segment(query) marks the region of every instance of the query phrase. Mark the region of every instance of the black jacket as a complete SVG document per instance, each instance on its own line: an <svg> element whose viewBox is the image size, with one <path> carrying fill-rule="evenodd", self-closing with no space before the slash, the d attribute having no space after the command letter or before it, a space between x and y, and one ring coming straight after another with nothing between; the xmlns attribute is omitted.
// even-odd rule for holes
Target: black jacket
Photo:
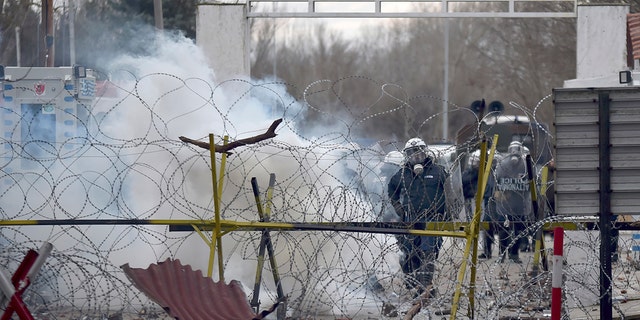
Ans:
<svg viewBox="0 0 640 320"><path fill-rule="evenodd" d="M468 167L463 171L461 179L462 180L463 194L465 199L469 199L474 198L477 191L478 177L478 168Z"/></svg>
<svg viewBox="0 0 640 320"><path fill-rule="evenodd" d="M465 169L461 177L463 189L463 194L466 199L472 199L476 196L479 175L478 172L478 168L468 167L470 168ZM485 202L492 196L493 192L493 188L495 184L495 180L493 176L493 170L492 170L486 184L484 193L483 198Z"/></svg>
<svg viewBox="0 0 640 320"><path fill-rule="evenodd" d="M390 180L388 186L388 196L395 208L401 204L403 213L400 218L405 222L422 222L442 220L445 216L446 205L445 184L448 175L443 166L434 163L428 157L423 165L424 167L422 174L418 175L414 174L412 167L408 164L402 167Z"/></svg>

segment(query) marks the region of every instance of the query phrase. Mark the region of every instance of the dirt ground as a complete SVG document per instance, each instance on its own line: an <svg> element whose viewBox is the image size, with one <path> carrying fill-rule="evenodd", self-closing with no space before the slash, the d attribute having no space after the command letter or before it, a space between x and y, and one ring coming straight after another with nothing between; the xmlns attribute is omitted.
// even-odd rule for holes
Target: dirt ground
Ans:
<svg viewBox="0 0 640 320"><path fill-rule="evenodd" d="M494 248L493 259L478 260L476 276L473 319L551 319L551 263L553 240L548 234L544 242L549 261L548 272L544 272L539 262L539 272L534 272L534 254L530 252L520 252L522 263L502 262ZM581 232L565 232L565 253L563 270L566 274L563 278L563 319L600 319L599 294L599 264L597 258L598 252L590 252L577 244L592 243L592 235ZM612 265L612 309L613 319L640 319L640 253L632 250L633 246L640 241L640 236L634 237L632 232L621 232L619 243L620 260ZM456 307L454 302L456 289L452 284L459 274L460 264L456 257L446 258L440 257L437 271L436 284L439 288L439 295L431 301L425 302L413 319L451 319L451 311L455 312L455 319L472 319L469 310L470 300L468 296L469 272L466 273L465 283ZM384 319L403 319L415 302L410 295L400 289L395 292L395 301L390 301L396 309Z"/></svg>
<svg viewBox="0 0 640 320"><path fill-rule="evenodd" d="M439 291L435 298L424 301L413 318L417 320L436 319L451 319L454 312L457 319L550 319L552 265L547 265L548 271L534 272L535 255L531 252L520 252L521 263L500 260L495 247L492 259L478 260L473 299L470 299L470 269L468 265L464 277L463 285L456 287L459 282L464 240L445 240L445 246L436 266L435 285ZM593 233L577 232L565 232L565 253L563 269L563 319L599 319L599 264L593 243ZM620 260L612 265L612 275L613 319L640 319L640 252L633 250L640 238L629 232L621 232L619 244ZM368 309L360 309L356 316L313 316L308 319L404 319L418 300L413 298L413 292L406 289L399 276L378 279L382 287ZM158 306L141 313L121 313L113 312L92 317L63 311L34 313L35 319L128 320L157 319L172 319ZM553 239L547 235L545 242L547 258L551 264ZM268 319L277 319L274 312ZM469 313L473 303L473 316Z"/></svg>

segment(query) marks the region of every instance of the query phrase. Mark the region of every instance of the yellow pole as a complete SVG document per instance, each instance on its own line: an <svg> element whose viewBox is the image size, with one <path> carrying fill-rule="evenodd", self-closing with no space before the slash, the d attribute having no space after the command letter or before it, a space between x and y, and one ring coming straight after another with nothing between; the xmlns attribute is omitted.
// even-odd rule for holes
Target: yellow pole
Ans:
<svg viewBox="0 0 640 320"><path fill-rule="evenodd" d="M537 230L535 240L535 245L532 270L532 275L534 276L538 274L540 263L540 257L542 252L543 265L544 270L545 269L546 263L546 254L544 254L545 247L544 246L544 234L542 230ZM540 193L543 198L546 193L547 186L546 186L548 174L548 166L543 166L541 174L541 191ZM536 186L534 179L530 180L530 187L532 191L532 201L533 205L538 205L538 203L535 190ZM542 218L544 218L544 213L541 217L535 217L538 221ZM543 202L543 207L547 203Z"/></svg>
<svg viewBox="0 0 640 320"><path fill-rule="evenodd" d="M477 252L477 236L478 230L476 229L477 215L477 206L466 237L465 250L463 254L463 259L458 274L457 284L452 303L452 309L450 319L454 320L456 317L458 306L460 301L460 297L468 260L469 256L472 252L472 247L474 248L473 253L472 260ZM480 159L480 168L483 168L486 155L481 154ZM478 180L480 184L483 180L483 171L479 171ZM470 304L473 303L472 297L472 291L470 291ZM483 142L482 150L486 150L485 142ZM480 191L481 190L477 190L476 200ZM472 311L469 311L471 320L472 318ZM474 275L473 268L472 270L472 276Z"/></svg>
<svg viewBox="0 0 640 320"><path fill-rule="evenodd" d="M214 262L215 248L218 247L218 257L219 281L224 282L223 257L222 253L221 236L220 211L219 204L220 200L219 196L218 187L217 171L216 166L214 136L213 134L209 134L210 154L211 162L214 208L214 218L215 226L212 238L212 244L210 247L210 252L208 270L208 276L212 278L213 262Z"/></svg>
<svg viewBox="0 0 640 320"><path fill-rule="evenodd" d="M545 165L542 169L541 176L541 192L540 190L541 196L545 196L547 191L548 170L548 166Z"/></svg>
<svg viewBox="0 0 640 320"><path fill-rule="evenodd" d="M227 157L227 153L222 153L221 163L220 172L220 176L218 180L218 189L221 195L223 188L224 174L225 170ZM224 145L228 144L229 137L226 134L223 139L223 143Z"/></svg>
<svg viewBox="0 0 640 320"><path fill-rule="evenodd" d="M478 236L481 217L481 205L482 199L490 171L492 161L497 143L498 135L494 135L491 151L487 162L486 151L486 141L483 141L481 147L480 164L479 168L484 169L479 171L478 180L478 188L475 199L476 203L476 208L466 238L467 239L463 256L462 263L459 270L456 288L452 304L450 319L454 320L456 316L467 265L470 254L473 252L472 259L469 299L469 308L468 315L473 320L474 304L474 291L476 272L477 252Z"/></svg>
<svg viewBox="0 0 640 320"><path fill-rule="evenodd" d="M224 172L226 164L227 153L222 153L219 179L217 188L218 192L213 195L217 198L216 215L216 224L217 228L216 233L216 241L218 253L218 259L219 277L220 281L224 282L224 261L223 259L222 236L220 220L220 200L222 195L222 191L224 178ZM229 137L226 134L223 139L223 143L225 146L228 142ZM211 141L211 146L213 146L213 141ZM215 165L212 167L215 168Z"/></svg>
<svg viewBox="0 0 640 320"><path fill-rule="evenodd" d="M270 220L270 216L272 203L273 193L275 182L275 174L271 173L268 187L267 192L267 196L264 213L266 218L266 222Z"/></svg>
<svg viewBox="0 0 640 320"><path fill-rule="evenodd" d="M226 220L220 219L221 235L234 231L259 231L263 229L270 229L286 231L304 231L309 230L343 232L358 232L382 234L386 234L386 228L380 228L372 231L370 227L362 227L357 223L353 226L347 222L338 222L334 223L328 222L306 223L243 221ZM179 226L189 226L193 228L199 228L203 231L212 231L215 227L215 222L211 220L186 220L154 219L150 220L128 219L111 219L87 220L70 219L66 220L0 220L0 227L7 226L33 226L100 225L156 225ZM436 236L466 238L470 223L466 222L428 222L425 229L402 229L404 233L420 236ZM552 230L556 227L561 227L567 230L574 231L594 228L593 224L597 222L597 217L582 221L563 221L545 222L543 230ZM489 224L481 221L480 225L484 228L488 228ZM176 230L179 231L198 231L194 230ZM397 230L390 227L389 230ZM437 231L439 230L450 230L448 231Z"/></svg>
<svg viewBox="0 0 640 320"><path fill-rule="evenodd" d="M204 234L200 228L196 225L192 225L192 226L197 233L210 248L212 247L212 244L207 235Z"/></svg>
<svg viewBox="0 0 640 320"><path fill-rule="evenodd" d="M213 187L214 212L214 222L215 220L215 215L217 204L216 205L217 198L216 193L217 195L217 183L215 165L215 152L213 134L209 134L210 152L210 156L212 176ZM209 256L207 274L208 277L212 277L213 265L215 257L216 238L214 233L211 238L209 249Z"/></svg>
<svg viewBox="0 0 640 320"><path fill-rule="evenodd" d="M469 299L469 303L468 316L473 319L474 302L476 270L479 228L479 223L481 219L482 209L482 201L483 197L482 186L484 183L484 169L486 165L486 140L481 145L481 150L479 167L478 186L475 198L475 210L472 222L473 226L473 230L477 230L471 235L472 243L472 254L471 258L472 260L470 276Z"/></svg>

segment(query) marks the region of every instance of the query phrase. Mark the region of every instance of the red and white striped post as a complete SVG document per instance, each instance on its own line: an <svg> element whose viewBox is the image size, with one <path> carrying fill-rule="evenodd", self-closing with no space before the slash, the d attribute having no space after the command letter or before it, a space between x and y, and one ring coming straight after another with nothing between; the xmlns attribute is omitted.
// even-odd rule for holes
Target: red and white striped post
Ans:
<svg viewBox="0 0 640 320"><path fill-rule="evenodd" d="M564 231L562 227L556 227L554 230L554 243L553 258L552 281L551 311L551 320L561 320L562 291L562 284L563 248L563 235Z"/></svg>

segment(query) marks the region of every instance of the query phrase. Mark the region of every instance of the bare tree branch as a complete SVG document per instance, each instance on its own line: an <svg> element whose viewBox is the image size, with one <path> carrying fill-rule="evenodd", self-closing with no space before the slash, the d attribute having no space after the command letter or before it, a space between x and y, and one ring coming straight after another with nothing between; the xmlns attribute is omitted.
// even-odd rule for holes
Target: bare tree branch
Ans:
<svg viewBox="0 0 640 320"><path fill-rule="evenodd" d="M276 136L275 131L277 127L284 119L281 118L274 121L265 133L251 137L230 142L230 143L222 145L214 144L214 151L220 153L226 153L229 155L233 154L228 151L237 147L242 146L249 144L253 144ZM206 142L201 141L192 139L182 136L178 137L181 141L195 145L205 149L210 150L210 144Z"/></svg>

